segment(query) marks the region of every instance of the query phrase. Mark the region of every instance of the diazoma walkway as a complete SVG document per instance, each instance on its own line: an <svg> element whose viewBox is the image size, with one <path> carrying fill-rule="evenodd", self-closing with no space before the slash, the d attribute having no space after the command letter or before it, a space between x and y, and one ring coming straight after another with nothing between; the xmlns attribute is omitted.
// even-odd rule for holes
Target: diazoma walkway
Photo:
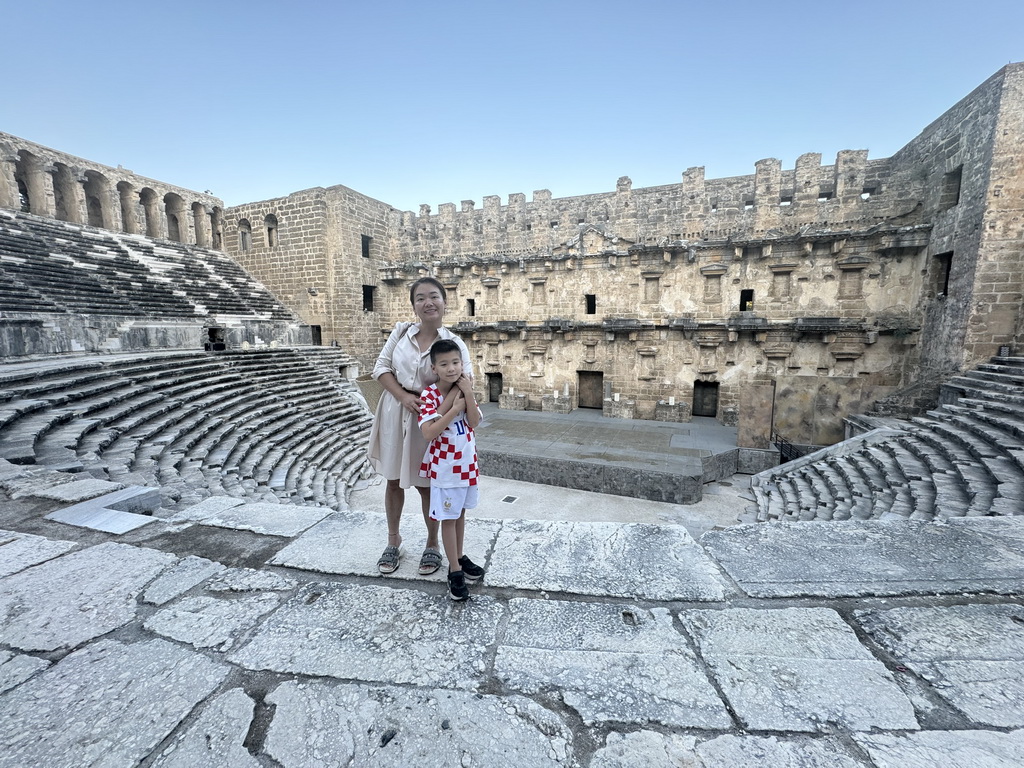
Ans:
<svg viewBox="0 0 1024 768"><path fill-rule="evenodd" d="M406 558L394 576L381 577L374 566L387 530L374 485L354 494L346 509L218 496L155 512L155 520L120 535L61 524L45 515L114 489L100 480L0 463L0 766L366 766L562 766L571 768L789 766L1019 766L1024 760L1024 528L1019 518L967 518L946 523L859 521L737 525L693 538L682 525L620 522L623 498L484 478L486 495L552 496L546 519L476 516L467 525L467 549L489 569L467 604L449 602L441 577L414 575L423 535L411 499L406 514ZM586 521L565 511L585 505Z"/></svg>

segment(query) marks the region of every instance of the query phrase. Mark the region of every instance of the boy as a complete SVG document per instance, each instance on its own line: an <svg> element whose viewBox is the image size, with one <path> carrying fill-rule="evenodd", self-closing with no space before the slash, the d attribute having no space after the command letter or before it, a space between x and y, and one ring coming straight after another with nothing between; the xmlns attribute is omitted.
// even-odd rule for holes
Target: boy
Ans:
<svg viewBox="0 0 1024 768"><path fill-rule="evenodd" d="M434 343L430 350L431 367L439 381L422 391L419 423L423 436L429 443L420 468L420 476L430 479L430 518L440 520L442 541L449 564L448 583L450 599L461 602L469 597L466 581L478 581L485 571L463 554L466 509L476 507L479 497L477 458L473 428L479 425L482 415L472 393L471 381L463 374L461 349L454 341L443 339Z"/></svg>

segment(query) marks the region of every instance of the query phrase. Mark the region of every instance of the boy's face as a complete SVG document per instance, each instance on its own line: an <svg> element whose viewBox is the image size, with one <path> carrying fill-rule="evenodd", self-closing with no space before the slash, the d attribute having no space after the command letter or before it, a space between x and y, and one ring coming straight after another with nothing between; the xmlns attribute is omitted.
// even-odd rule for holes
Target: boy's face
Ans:
<svg viewBox="0 0 1024 768"><path fill-rule="evenodd" d="M432 365L432 369L440 381L452 383L458 380L462 374L462 359L460 351L451 351L437 355Z"/></svg>

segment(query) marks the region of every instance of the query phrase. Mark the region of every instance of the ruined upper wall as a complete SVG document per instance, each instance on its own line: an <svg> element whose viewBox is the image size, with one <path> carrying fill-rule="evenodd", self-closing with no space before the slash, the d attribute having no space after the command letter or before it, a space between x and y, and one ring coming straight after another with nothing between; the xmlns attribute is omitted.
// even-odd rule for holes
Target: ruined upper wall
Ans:
<svg viewBox="0 0 1024 768"><path fill-rule="evenodd" d="M6 133L0 133L0 207L78 224L84 224L132 234L139 234L220 249L223 203L219 198L141 176L121 167L113 168L49 148Z"/></svg>
<svg viewBox="0 0 1024 768"><path fill-rule="evenodd" d="M418 215L406 211L396 218L393 251L396 261L428 261L456 254L482 255L539 252L558 246L574 236L581 226L598 227L609 237L620 237L639 244L683 240L756 239L779 234L791 234L809 225L829 227L857 225L869 226L912 211L920 192L911 185L892 186L889 160L869 161L865 150L839 152L834 165L822 166L820 154L801 155L793 169L783 171L778 159L759 160L754 175L707 180L701 167L686 170L680 184L634 189L628 177L619 178L615 192L554 199L546 189L535 192L530 202L523 193L510 195L505 206L497 196L484 197L482 210L472 201L463 201L459 211L452 203L442 204L435 215L424 205Z"/></svg>

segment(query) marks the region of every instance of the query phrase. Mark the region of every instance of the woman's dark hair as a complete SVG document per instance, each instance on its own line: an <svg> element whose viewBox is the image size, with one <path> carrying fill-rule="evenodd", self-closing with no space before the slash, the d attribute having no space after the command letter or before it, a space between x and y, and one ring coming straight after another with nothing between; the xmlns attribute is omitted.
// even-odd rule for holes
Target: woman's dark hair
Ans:
<svg viewBox="0 0 1024 768"><path fill-rule="evenodd" d="M459 352L461 355L461 349L455 341L448 339L440 339L432 345L429 352L430 356L430 360L432 364L436 362L436 356L450 352Z"/></svg>
<svg viewBox="0 0 1024 768"><path fill-rule="evenodd" d="M410 303L414 305L415 303L415 292L418 287L423 284L430 284L438 288L444 301L447 302L446 291L444 287L436 278L430 277L422 277L415 281L410 287Z"/></svg>

